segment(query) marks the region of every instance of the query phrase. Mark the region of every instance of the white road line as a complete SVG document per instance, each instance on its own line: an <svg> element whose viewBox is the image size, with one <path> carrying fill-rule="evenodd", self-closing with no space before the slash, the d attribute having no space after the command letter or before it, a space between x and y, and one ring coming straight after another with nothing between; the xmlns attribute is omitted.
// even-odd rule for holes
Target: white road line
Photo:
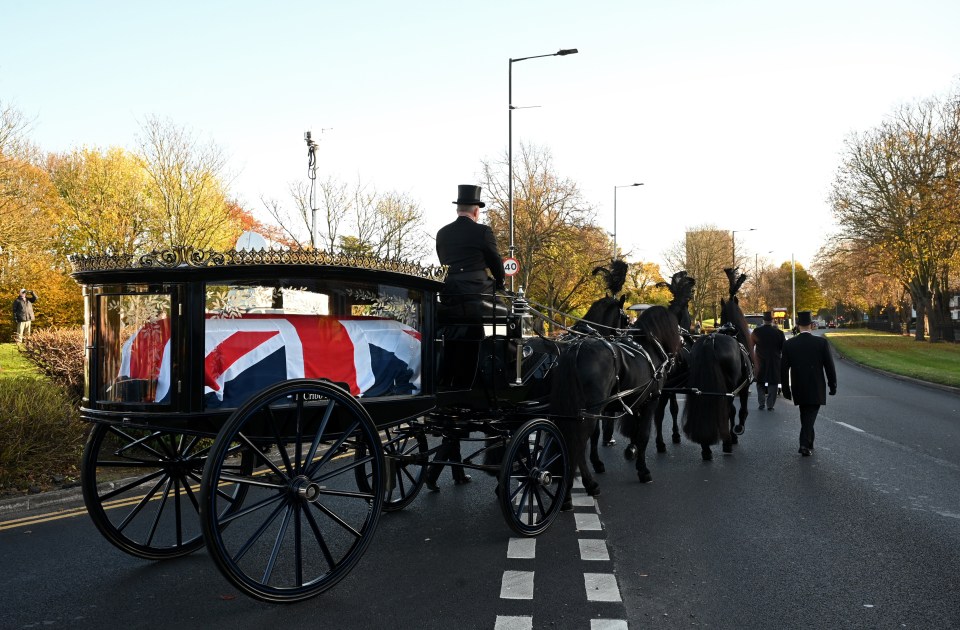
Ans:
<svg viewBox="0 0 960 630"><path fill-rule="evenodd" d="M840 425L860 433L865 433L865 431L864 430L844 422L837 421L836 424Z"/></svg>
<svg viewBox="0 0 960 630"><path fill-rule="evenodd" d="M610 561L609 553L604 539L578 539L580 551L581 560L588 561Z"/></svg>
<svg viewBox="0 0 960 630"><path fill-rule="evenodd" d="M510 538L508 545L508 550L507 557L514 559L534 559L536 550L536 538Z"/></svg>
<svg viewBox="0 0 960 630"><path fill-rule="evenodd" d="M596 498L584 493L580 493L578 494L572 494L571 496L574 507L596 507Z"/></svg>
<svg viewBox="0 0 960 630"><path fill-rule="evenodd" d="M622 601L616 579L614 574L606 573L584 573L585 588L588 601L615 602L620 602Z"/></svg>
<svg viewBox="0 0 960 630"><path fill-rule="evenodd" d="M580 513L578 512L574 514L576 527L577 531L599 531L603 529L600 521L599 515L594 513Z"/></svg>
<svg viewBox="0 0 960 630"><path fill-rule="evenodd" d="M591 619L590 630L628 630L628 625L626 620L604 619Z"/></svg>
<svg viewBox="0 0 960 630"><path fill-rule="evenodd" d="M509 571L504 571L502 581L500 597L503 599L532 599L534 587L534 572L530 571Z"/></svg>
<svg viewBox="0 0 960 630"><path fill-rule="evenodd" d="M496 619L495 628L494 630L532 630L533 622L532 617L528 616L502 616L498 615Z"/></svg>

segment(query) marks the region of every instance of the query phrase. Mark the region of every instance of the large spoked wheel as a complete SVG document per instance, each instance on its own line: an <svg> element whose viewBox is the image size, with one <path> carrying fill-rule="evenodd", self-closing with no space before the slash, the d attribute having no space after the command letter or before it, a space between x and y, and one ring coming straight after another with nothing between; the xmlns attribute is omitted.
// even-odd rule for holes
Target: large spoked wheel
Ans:
<svg viewBox="0 0 960 630"><path fill-rule="evenodd" d="M184 556L202 547L203 541L199 515L199 490L202 473L213 439L162 430L139 429L107 424L96 424L90 432L84 450L81 469L82 490L87 509L95 525L105 538L121 550L138 557L155 560ZM242 500L243 488L235 484L222 487L220 510L229 511ZM234 449L226 449L224 466L236 472L249 467L250 462Z"/></svg>
<svg viewBox="0 0 960 630"><path fill-rule="evenodd" d="M568 477L568 451L559 429L553 422L545 419L535 419L524 424L511 438L507 446L499 477L498 500L505 519L513 531L522 536L537 536L547 529L559 512L570 481Z"/></svg>
<svg viewBox="0 0 960 630"><path fill-rule="evenodd" d="M383 429L382 434L384 439L382 446L386 471L383 510L387 512L402 510L414 500L424 485L429 448L426 436L422 429L407 423L399 426ZM358 468L356 472L360 488L367 492L371 491L370 470ZM358 448L356 455L358 459L366 457L366 452Z"/></svg>
<svg viewBox="0 0 960 630"><path fill-rule="evenodd" d="M364 408L344 389L323 381L291 380L267 388L234 412L219 433L203 475L200 512L203 532L210 554L229 581L251 597L270 602L292 602L306 599L329 589L350 572L371 542L382 508L384 493L384 464L378 431ZM235 443L253 455L253 472L240 474L225 465L226 457ZM224 513L221 487L235 484L247 489L244 504L235 512Z"/></svg>

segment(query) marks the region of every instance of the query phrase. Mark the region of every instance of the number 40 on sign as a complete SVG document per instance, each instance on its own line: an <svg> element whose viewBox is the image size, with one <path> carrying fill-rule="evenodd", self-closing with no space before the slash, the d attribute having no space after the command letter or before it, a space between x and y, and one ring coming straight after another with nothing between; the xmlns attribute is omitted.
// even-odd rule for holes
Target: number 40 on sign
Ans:
<svg viewBox="0 0 960 630"><path fill-rule="evenodd" d="M519 264L516 258L508 257L503 260L503 265L504 271L506 276L513 276L517 274L519 270Z"/></svg>

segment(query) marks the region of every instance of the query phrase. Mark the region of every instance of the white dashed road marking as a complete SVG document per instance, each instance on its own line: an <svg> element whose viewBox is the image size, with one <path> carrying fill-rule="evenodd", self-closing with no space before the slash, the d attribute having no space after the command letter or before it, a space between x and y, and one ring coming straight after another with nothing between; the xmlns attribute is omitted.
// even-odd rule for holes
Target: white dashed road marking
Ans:
<svg viewBox="0 0 960 630"><path fill-rule="evenodd" d="M494 630L532 630L533 621L531 616L497 616Z"/></svg>
<svg viewBox="0 0 960 630"><path fill-rule="evenodd" d="M502 582L500 595L502 599L532 599L534 587L534 572L530 571L511 571L509 570L504 572Z"/></svg>
<svg viewBox="0 0 960 630"><path fill-rule="evenodd" d="M857 432L863 433L865 432L864 430L844 422L839 422L839 421L835 423Z"/></svg>
<svg viewBox="0 0 960 630"><path fill-rule="evenodd" d="M584 573L584 580L588 601L621 602L621 598L615 575L604 573Z"/></svg>

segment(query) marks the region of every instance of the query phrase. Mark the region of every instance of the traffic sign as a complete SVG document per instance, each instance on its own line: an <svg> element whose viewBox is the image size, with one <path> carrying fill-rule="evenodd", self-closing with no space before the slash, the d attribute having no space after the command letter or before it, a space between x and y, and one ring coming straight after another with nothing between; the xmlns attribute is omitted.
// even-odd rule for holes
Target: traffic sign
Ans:
<svg viewBox="0 0 960 630"><path fill-rule="evenodd" d="M517 274L519 270L519 264L516 258L508 257L503 260L503 265L504 271L506 276L513 276Z"/></svg>

